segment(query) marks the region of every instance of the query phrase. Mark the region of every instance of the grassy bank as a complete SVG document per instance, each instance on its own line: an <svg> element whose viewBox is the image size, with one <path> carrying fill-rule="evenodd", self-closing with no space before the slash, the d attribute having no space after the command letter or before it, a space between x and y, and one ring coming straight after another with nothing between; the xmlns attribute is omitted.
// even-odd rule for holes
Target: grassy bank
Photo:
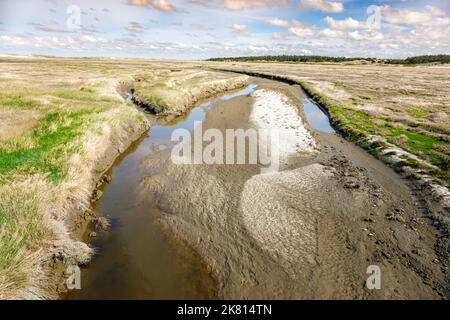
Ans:
<svg viewBox="0 0 450 320"><path fill-rule="evenodd" d="M350 139L380 158L384 158L394 152L394 146L406 151L398 155L402 159L393 165L396 170L401 171L408 167L434 177L439 183L448 187L450 182L450 129L449 125L450 106L448 102L450 98L450 87L445 84L450 71L427 68L407 68L387 66L381 67L377 66L309 65L296 66L292 65L245 63L232 65L222 64L210 64L214 68L247 73L300 84L329 114L334 126Z"/></svg>
<svg viewBox="0 0 450 320"><path fill-rule="evenodd" d="M158 72L148 72L139 74L135 77L134 88L134 98L137 104L144 106L151 112L161 115L166 115L170 114L179 115L183 114L188 108L199 101L228 90L232 90L240 88L248 84L248 77L244 76L237 76L233 74L195 69L172 69L170 70L161 70Z"/></svg>
<svg viewBox="0 0 450 320"><path fill-rule="evenodd" d="M399 160L392 165L399 171L409 168L420 170L448 186L449 180L450 129L449 124L450 106L449 69L365 66L321 65L245 64L158 62L139 60L28 58L1 58L0 65L0 298L54 298L56 293L51 272L46 268L56 259L64 265L85 263L92 250L77 240L74 231L75 215L89 210L91 197L97 181L119 153L124 152L128 145L149 127L149 118L123 98L124 91L117 90L118 83L126 84L126 90L133 88L135 98L159 114L181 114L198 101L224 91L244 86L248 80L246 76L206 70L205 66L263 75L302 85L329 114L335 126L350 138L380 158L385 158L396 152L394 146L410 152L398 154Z"/></svg>
<svg viewBox="0 0 450 320"><path fill-rule="evenodd" d="M383 151L388 149L394 145L416 156L423 161L417 159L406 154L402 155L403 160L394 165L395 170L402 172L404 167L408 167L419 170L426 174L437 178L440 183L448 187L450 182L449 177L449 152L450 144L448 141L434 137L425 133L416 132L410 128L400 127L391 123L387 117L374 117L360 111L350 110L330 102L327 98L320 94L309 88L307 90L316 101L328 110L333 124L350 139L369 151L375 156L381 159L387 154ZM384 140L376 139L372 141L372 136L379 136L385 138Z"/></svg>
<svg viewBox="0 0 450 320"><path fill-rule="evenodd" d="M24 61L15 58L0 64L0 273L0 298L29 297L46 297L49 293L42 290L41 285L46 278L45 261L57 240L63 247L72 241L70 234L72 230L67 223L68 217L75 209L86 210L99 161L111 146L127 141L124 135L140 130L146 120L133 106L126 104L116 92L114 86L113 66L109 67L112 78L102 74L109 66L95 65L57 59L28 59Z"/></svg>
<svg viewBox="0 0 450 320"><path fill-rule="evenodd" d="M229 79L246 78L214 72L204 72L187 63L155 62L139 60L32 58L11 57L0 60L0 298L55 298L57 285L52 269L57 262L64 268L71 264L82 264L89 260L91 249L85 244L78 241L76 234L77 215L90 210L90 201L98 179L120 153L125 151L128 145L148 128L150 119L132 104L126 102L116 86L121 83L137 84L134 90L163 110L171 108L180 113L193 103L209 94L228 89L226 84ZM179 70L182 79L178 82L175 69ZM161 90L162 83L168 90ZM206 86L212 81L214 87Z"/></svg>

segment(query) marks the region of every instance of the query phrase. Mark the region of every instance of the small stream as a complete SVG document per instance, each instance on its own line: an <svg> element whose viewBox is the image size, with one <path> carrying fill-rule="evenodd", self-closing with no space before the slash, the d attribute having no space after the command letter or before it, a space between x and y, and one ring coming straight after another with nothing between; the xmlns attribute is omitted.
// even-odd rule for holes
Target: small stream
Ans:
<svg viewBox="0 0 450 320"><path fill-rule="evenodd" d="M171 135L174 130L181 128L193 131L195 121L205 121L205 109L214 108L216 103L252 93L258 85L252 84L242 90L226 94L209 100L193 109L185 116L166 124L155 124L145 136L133 144L127 152L118 159L108 173L112 178L112 183L103 187L103 197L93 205L98 216L107 216L111 223L111 230L104 232L97 232L97 237L90 239L87 235L93 230L87 230L85 238L96 249L98 253L90 265L82 269L81 280L81 290L75 290L68 293L65 299L215 299L217 284L198 254L188 246L165 233L156 222L162 213L153 203L138 196L141 178L148 174L144 161L158 156L160 150L172 147ZM307 98L304 99L304 111L311 128L328 133L335 133L325 113Z"/></svg>
<svg viewBox="0 0 450 320"><path fill-rule="evenodd" d="M188 115L164 125L160 124L153 125L146 136L133 144L127 152L119 158L108 173L112 178L112 182L104 187L101 199L93 207L99 216L107 216L111 222L111 230L97 233L97 237L89 242L99 253L88 267L81 270L81 290L75 290L68 293L65 299L211 299L215 297L216 284L199 255L187 245L169 236L155 223L161 213L153 204L138 197L141 178L147 174L143 161L152 157L157 157L160 150L173 146L171 135L174 130L181 128L193 131L195 121L205 121L205 108L213 108L216 102L228 100L252 93L257 85L252 84L242 90L230 93L211 99L192 109ZM93 230L88 230L87 235ZM89 240L86 235L85 240Z"/></svg>
<svg viewBox="0 0 450 320"><path fill-rule="evenodd" d="M326 133L332 134L336 134L336 132L331 125L330 120L324 111L316 104L309 98L307 96L303 91L305 97L303 102L303 106L306 117L309 125L313 128L319 131Z"/></svg>

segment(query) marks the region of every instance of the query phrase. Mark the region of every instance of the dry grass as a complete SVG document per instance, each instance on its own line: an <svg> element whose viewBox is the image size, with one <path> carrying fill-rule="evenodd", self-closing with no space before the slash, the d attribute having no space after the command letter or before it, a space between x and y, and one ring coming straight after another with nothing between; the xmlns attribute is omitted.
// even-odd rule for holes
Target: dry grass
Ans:
<svg viewBox="0 0 450 320"><path fill-rule="evenodd" d="M122 129L113 121L120 116L125 123L137 126L143 121L138 112L126 104L104 78L109 76L103 73L109 68L112 78L118 76L113 66L87 65L77 61L13 58L0 61L0 142L0 298L11 298L23 295L23 289L35 286L41 281L35 277L41 275L40 262L43 253L50 242L54 240L70 240L64 221L65 215L70 208L69 198L80 200L89 198L87 179L91 178L91 173L85 170L93 167L92 156L96 151L86 148L85 141L94 137L101 140L108 132ZM75 188L83 191L77 194Z"/></svg>
<svg viewBox="0 0 450 320"><path fill-rule="evenodd" d="M128 77L146 67L134 61L126 61L122 64L105 61L94 61L51 59L27 59L13 58L0 61L0 288L0 298L19 297L22 289L38 281L32 277L39 265L38 254L49 240L66 239L68 233L64 225L64 221L70 198L81 200L87 205L91 175L85 170L93 167L98 156L115 136L123 135L125 126L137 127L145 120L139 112L125 103L115 91L114 83L123 77ZM56 196L47 198L48 193Z"/></svg>
<svg viewBox="0 0 450 320"><path fill-rule="evenodd" d="M43 243L45 235L49 232L45 212L42 207L50 197L46 186L42 179L35 177L34 179L5 185L0 188L0 271L0 299L10 298L12 293L19 289L18 284L30 284L33 280L30 276L34 268L39 268L38 259L38 254Z"/></svg>
<svg viewBox="0 0 450 320"><path fill-rule="evenodd" d="M327 105L336 123L356 138L378 136L409 151L433 165L435 176L448 180L449 148L450 70L444 69L338 65L254 64L189 63L136 60L21 58L0 57L0 298L27 297L47 297L49 293L38 290L44 278L40 265L41 259L54 244L75 241L70 237L66 221L73 212L74 203L80 208L87 208L93 185L94 170L110 146L120 150L133 132L139 131L146 122L141 113L116 92L116 83L131 83L138 98L157 107L157 112L178 114L197 101L224 90L244 85L247 81L246 77L231 74L206 71L205 67L227 68L238 71L248 71L280 76L303 84L318 100ZM35 287L31 296L23 289Z"/></svg>
<svg viewBox="0 0 450 320"><path fill-rule="evenodd" d="M246 79L246 77L192 69L195 64L187 63L157 62L127 59L68 59L33 57L0 57L0 298L43 298L54 297L54 293L41 289L47 286L47 275L42 269L42 262L56 249L74 256L67 259L73 263L86 258L90 251L70 236L70 225L75 211L87 210L99 166L104 166L105 156L111 149L124 151L131 139L148 127L148 120L131 104L126 102L117 91L118 83L132 83L143 75L148 79L139 83L151 92L151 96L165 103L160 105L180 112L199 99L228 88L228 79ZM163 83L167 90L153 90L156 83ZM206 86L213 79L219 80L211 87Z"/></svg>
<svg viewBox="0 0 450 320"><path fill-rule="evenodd" d="M238 63L207 63L211 67L226 70L257 73L289 80L299 83L320 102L327 107L336 125L364 146L370 136L381 136L387 142L413 153L431 166L423 166L412 159L405 159L404 165L416 167L441 180L447 186L450 182L449 164L450 159L450 70L422 67L412 67L365 65L319 64Z"/></svg>
<svg viewBox="0 0 450 320"><path fill-rule="evenodd" d="M134 88L137 102L151 107L156 114L172 114L179 115L185 113L188 108L201 100L222 92L239 88L248 84L248 77L219 72L205 71L196 68L192 69L181 69L159 70L159 72L143 73L137 76Z"/></svg>

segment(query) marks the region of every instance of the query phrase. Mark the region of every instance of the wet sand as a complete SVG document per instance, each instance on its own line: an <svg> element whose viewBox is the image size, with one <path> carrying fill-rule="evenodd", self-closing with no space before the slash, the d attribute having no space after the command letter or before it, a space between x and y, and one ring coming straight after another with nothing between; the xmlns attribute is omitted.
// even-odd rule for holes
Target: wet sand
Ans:
<svg viewBox="0 0 450 320"><path fill-rule="evenodd" d="M191 245L205 260L218 280L218 295L223 298L254 299L318 299L327 298L350 299L436 298L446 294L445 275L439 265L431 262L438 257L433 248L436 235L406 184L397 174L359 148L334 135L310 129L321 150L318 154L301 154L284 160L281 172L271 175L260 175L257 167L248 165L240 166L174 166L167 160L159 173L143 180L143 196L157 195L156 204L166 214L159 220L169 231ZM246 128L252 125L248 119L255 99L251 97L242 97L226 102L207 112L204 128ZM287 95L294 105L300 106L304 98L298 86L291 86L270 81L258 80L258 89L272 90ZM369 265L378 265L382 272L382 290L370 291L364 287ZM401 217L399 221L388 218L398 210ZM300 116L305 119L303 111L299 109Z"/></svg>
<svg viewBox="0 0 450 320"><path fill-rule="evenodd" d="M182 117L177 117L161 119L153 125L147 134L133 144L127 152L118 158L111 170L105 174L113 178L110 184L105 184L100 190L104 194L93 206L97 216L106 217L111 223L111 229L106 231L97 230L91 224L84 234L84 239L98 252L91 264L81 270L81 290L74 290L65 295L64 299L211 299L216 297L217 289L216 281L201 256L183 241L163 231L157 221L164 213L155 205L155 201L150 197L141 197L141 180L147 176L154 174L155 167L149 168L147 162L161 163L165 156L164 148L169 148L173 143L170 138L173 131L182 128L193 130L195 121L205 121L205 109L216 101L215 97L198 106ZM223 101L252 92L254 85L244 89L228 93L219 97L217 101ZM89 237L92 232L96 232L96 237Z"/></svg>
<svg viewBox="0 0 450 320"><path fill-rule="evenodd" d="M119 186L116 192L106 191L103 201L111 203L104 208L114 212L114 200L123 201L124 195L135 194L125 204L141 206L139 210L128 211L126 205L111 218L118 220L117 230L102 236L111 240L98 240L100 268L95 260L85 273L88 285L83 294L71 298L158 298L166 295L152 295L151 277L164 288L160 292L172 293L177 291L167 279L177 272L155 261L168 274L154 272L154 261L145 258L150 248L156 246L157 256L167 257L167 265L186 262L180 278L186 280L188 290L175 298L276 299L407 299L448 297L448 286L445 281L445 271L435 250L436 234L406 182L390 169L361 149L335 135L310 128L301 106L305 98L299 87L267 80L253 79L258 86L255 90L268 90L285 96L291 105L298 107L298 113L317 146L317 152L300 152L283 158L280 172L262 175L260 165L176 165L171 162L169 148L152 154L133 151L132 156L140 160L130 169L140 180L128 180L129 184L121 185L125 178L118 174L112 176ZM212 106L203 108L204 129L215 128L221 130L257 127L251 117L256 95L243 95L224 101L216 101ZM381 268L382 290L366 290L367 269L372 264ZM124 245L120 226L134 225L129 231ZM108 279L109 268L113 268L113 279ZM132 173L124 169L123 175ZM155 242L155 234L161 239ZM128 253L120 259L120 253Z"/></svg>

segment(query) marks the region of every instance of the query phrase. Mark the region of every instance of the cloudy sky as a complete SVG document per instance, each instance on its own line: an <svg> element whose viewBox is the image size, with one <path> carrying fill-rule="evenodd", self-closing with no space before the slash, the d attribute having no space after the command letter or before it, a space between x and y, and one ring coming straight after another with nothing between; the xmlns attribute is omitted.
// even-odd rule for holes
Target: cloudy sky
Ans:
<svg viewBox="0 0 450 320"><path fill-rule="evenodd" d="M403 57L422 54L450 53L450 0L294 0L67 0L0 0L0 53L41 54L68 56L104 56L182 59L203 59L208 57L282 54L388 57Z"/></svg>

